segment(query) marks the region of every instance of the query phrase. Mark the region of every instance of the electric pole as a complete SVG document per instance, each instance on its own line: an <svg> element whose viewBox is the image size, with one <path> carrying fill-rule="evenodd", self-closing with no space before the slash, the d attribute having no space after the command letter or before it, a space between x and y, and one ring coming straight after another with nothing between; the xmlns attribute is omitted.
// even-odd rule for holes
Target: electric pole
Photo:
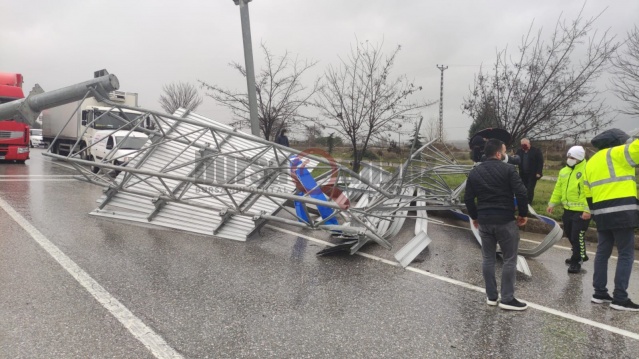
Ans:
<svg viewBox="0 0 639 359"><path fill-rule="evenodd" d="M439 105L439 142L443 142L443 98L444 76L444 72L448 67L449 66L440 65L436 65L437 67L441 72L440 98Z"/></svg>

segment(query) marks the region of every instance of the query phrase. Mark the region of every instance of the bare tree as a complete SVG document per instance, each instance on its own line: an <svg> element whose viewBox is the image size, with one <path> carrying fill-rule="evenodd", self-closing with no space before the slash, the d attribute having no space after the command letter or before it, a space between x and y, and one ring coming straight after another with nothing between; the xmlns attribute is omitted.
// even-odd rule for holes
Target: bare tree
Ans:
<svg viewBox="0 0 639 359"><path fill-rule="evenodd" d="M321 137L322 129L321 131L321 126L318 125L314 123L309 123L311 124L305 124L304 127L304 131L306 134L307 145L314 145L316 144L316 140Z"/></svg>
<svg viewBox="0 0 639 359"><path fill-rule="evenodd" d="M611 79L616 96L627 103L629 108L621 110L622 113L633 115L639 115L639 29L636 25L628 34L627 40L625 42L625 50L613 60L614 68L613 72L615 76Z"/></svg>
<svg viewBox="0 0 639 359"><path fill-rule="evenodd" d="M187 83L180 82L178 83L173 83L163 86L164 93L160 97L159 102L161 106L167 113L172 114L180 107L184 108L190 111L194 111L203 101L202 97L198 95L197 89L194 85Z"/></svg>
<svg viewBox="0 0 639 359"><path fill-rule="evenodd" d="M311 105L310 99L317 91L319 87L319 80L315 81L311 87L304 86L301 81L302 75L318 63L314 61L302 61L297 58L292 59L287 51L283 56L277 57L268 50L265 44L261 44L266 64L256 79L256 85L258 108L258 117L260 128L266 140L274 140L281 129L289 127L300 127L303 122L307 121L311 118L300 113L300 109ZM250 124L250 111L247 93L234 91L226 89L200 81L201 85L210 92L206 94L222 105L230 109L235 117L235 121L232 125L236 127L244 127ZM245 78L246 72L244 67L237 62L230 65L239 72Z"/></svg>
<svg viewBox="0 0 639 359"><path fill-rule="evenodd" d="M462 109L476 121L485 114L487 108L494 112L494 119L499 127L509 131L515 141L525 137L540 139L585 134L596 130L609 124L612 120L606 119L607 107L598 97L599 92L594 86L594 82L603 72L619 45L606 31L600 34L592 28L598 16L585 20L582 16L583 8L575 20L567 21L560 16L548 42L542 39L542 29L534 35L532 23L528 32L523 38L519 56L514 59L509 56L506 49L498 53L493 74L481 72L475 77L475 83L468 97L464 99ZM583 53L576 64L572 62L574 55Z"/></svg>
<svg viewBox="0 0 639 359"><path fill-rule="evenodd" d="M384 132L397 130L403 123L410 122L418 116L417 109L433 104L424 102L416 103L409 100L409 96L422 89L407 80L405 76L391 78L390 73L399 50L400 45L386 58L382 52L381 45L372 45L367 42L361 43L357 42L346 59L342 59L339 67L329 66L324 75L325 84L318 93L318 98L315 102L324 117L330 121L336 123L335 129L349 141L353 152L353 171L359 171L360 163L372 138L378 137Z"/></svg>
<svg viewBox="0 0 639 359"><path fill-rule="evenodd" d="M429 120L422 123L422 128L421 132L425 134L425 138L426 142L428 142L437 139L439 136L439 122L438 118L432 117ZM444 139L441 139L442 142L445 142Z"/></svg>

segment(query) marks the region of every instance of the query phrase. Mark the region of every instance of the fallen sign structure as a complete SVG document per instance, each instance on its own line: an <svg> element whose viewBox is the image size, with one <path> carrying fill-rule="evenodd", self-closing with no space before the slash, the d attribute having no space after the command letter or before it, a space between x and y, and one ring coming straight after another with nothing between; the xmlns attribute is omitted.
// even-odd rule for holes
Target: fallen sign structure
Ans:
<svg viewBox="0 0 639 359"><path fill-rule="evenodd" d="M102 162L83 161L82 152L100 143L90 143L86 148L72 148L66 156L48 152L43 155L70 163L79 173L78 179L105 187L92 215L154 225L243 241L267 221L329 232L345 242L329 251L344 250L352 254L371 241L388 249L392 249L392 240L404 225L407 218L416 218L415 237L395 255L404 268L431 242L427 232L428 210L460 210L464 208L460 200L466 177L472 166L461 165L432 142L412 151L407 160L392 173L368 164L357 174L317 150L297 151L236 130L226 125L181 109L172 115L112 102L91 88L91 94L110 106L110 116L122 122L122 126L112 129L112 134L143 132L150 138L143 147L127 154L126 160L107 155ZM537 256L557 241L557 223L551 220L554 229L546 240L533 251L519 250L523 256ZM124 109L140 114L134 118L124 116ZM531 274L522 257L520 271ZM288 213L293 220L277 215L282 211ZM109 150L115 154L123 140ZM101 169L94 174L91 167Z"/></svg>

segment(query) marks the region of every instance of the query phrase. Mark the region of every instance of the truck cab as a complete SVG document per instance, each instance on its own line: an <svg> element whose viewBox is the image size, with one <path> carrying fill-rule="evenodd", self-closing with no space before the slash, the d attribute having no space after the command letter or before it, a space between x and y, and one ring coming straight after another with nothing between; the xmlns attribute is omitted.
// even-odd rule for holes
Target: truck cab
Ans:
<svg viewBox="0 0 639 359"><path fill-rule="evenodd" d="M12 120L0 119L0 161L15 161L19 163L23 163L29 159L30 150L29 145L30 139L29 126L23 123ZM0 73L0 104L24 98L24 94L22 89L23 79L22 74L10 73Z"/></svg>
<svg viewBox="0 0 639 359"><path fill-rule="evenodd" d="M115 165L125 166L138 152L148 141L148 135L138 132L103 130L96 131L91 141L91 155L89 159L95 162L109 163ZM95 166L91 168L94 173L99 173L99 167Z"/></svg>

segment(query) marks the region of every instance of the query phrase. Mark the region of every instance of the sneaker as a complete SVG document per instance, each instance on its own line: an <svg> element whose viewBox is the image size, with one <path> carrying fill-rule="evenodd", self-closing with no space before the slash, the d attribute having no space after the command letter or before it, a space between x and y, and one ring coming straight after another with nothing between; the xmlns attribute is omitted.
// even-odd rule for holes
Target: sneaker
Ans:
<svg viewBox="0 0 639 359"><path fill-rule="evenodd" d="M581 265L578 263L571 263L568 269L568 273L579 273L581 270Z"/></svg>
<svg viewBox="0 0 639 359"><path fill-rule="evenodd" d="M571 258L567 258L566 260L565 258L565 264L571 265L570 264L572 263L572 259ZM581 264L589 259L588 258L587 255L584 259L583 257L579 262L579 264Z"/></svg>
<svg viewBox="0 0 639 359"><path fill-rule="evenodd" d="M623 311L639 311L639 305L634 303L629 299L628 299L624 302L613 300L610 305L610 308Z"/></svg>
<svg viewBox="0 0 639 359"><path fill-rule="evenodd" d="M499 301L499 298L493 299L495 300L488 298L487 299L487 304L490 306L497 306Z"/></svg>
<svg viewBox="0 0 639 359"><path fill-rule="evenodd" d="M527 309L528 305L525 303L521 302L514 298L511 301L507 302L500 302L498 305L501 309L518 311L522 311L526 309Z"/></svg>
<svg viewBox="0 0 639 359"><path fill-rule="evenodd" d="M605 295L593 294L592 299L591 297L591 302L598 304L607 303L609 303L613 301L613 299L607 292Z"/></svg>

